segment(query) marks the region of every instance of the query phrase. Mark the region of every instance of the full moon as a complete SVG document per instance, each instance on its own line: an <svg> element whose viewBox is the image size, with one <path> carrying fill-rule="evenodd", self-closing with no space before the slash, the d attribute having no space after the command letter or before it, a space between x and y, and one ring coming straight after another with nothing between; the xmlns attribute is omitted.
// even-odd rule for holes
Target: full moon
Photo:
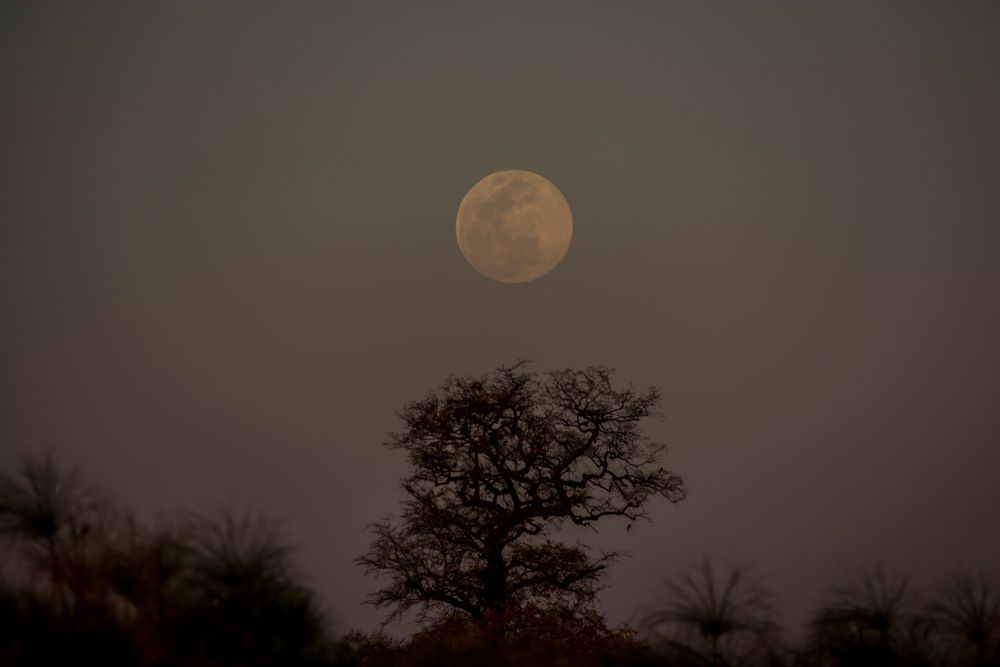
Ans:
<svg viewBox="0 0 1000 667"><path fill-rule="evenodd" d="M564 257L569 247L573 231L572 215L565 197L551 182L536 173L520 170L505 170L488 175L473 186L461 201L456 219L456 236L461 252L473 267L490 278L504 283L520 283L535 280L552 270Z"/></svg>

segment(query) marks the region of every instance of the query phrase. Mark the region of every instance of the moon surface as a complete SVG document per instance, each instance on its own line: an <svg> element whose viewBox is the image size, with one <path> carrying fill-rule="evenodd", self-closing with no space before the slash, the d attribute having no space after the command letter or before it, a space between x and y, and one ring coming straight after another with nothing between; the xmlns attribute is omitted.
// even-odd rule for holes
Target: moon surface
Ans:
<svg viewBox="0 0 1000 667"><path fill-rule="evenodd" d="M533 172L521 170L506 170L490 174L475 184L462 199L456 219L456 236L461 252L473 267L490 278L504 283L522 283L538 279L559 264L569 248L573 231L572 215L565 197L550 181Z"/></svg>

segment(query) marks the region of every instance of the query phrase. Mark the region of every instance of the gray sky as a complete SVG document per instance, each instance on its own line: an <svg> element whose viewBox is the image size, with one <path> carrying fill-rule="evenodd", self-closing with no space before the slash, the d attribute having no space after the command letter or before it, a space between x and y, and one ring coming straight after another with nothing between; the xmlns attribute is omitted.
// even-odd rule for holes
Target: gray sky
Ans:
<svg viewBox="0 0 1000 667"><path fill-rule="evenodd" d="M877 560L920 574L1000 563L1000 409L1000 5L994 2L632 3L2 3L0 18L0 463L9 464L19 450L50 446L124 501L151 513L234 498L258 504L287 519L304 568L345 628L375 628L382 614L360 602L376 585L351 562L369 543L363 526L395 508L404 460L381 445L403 403L421 397L451 373L478 373L527 357L540 369L615 365L620 381L662 388L665 418L647 431L672 446L667 463L687 478L692 497L678 506L655 505L651 524L602 530L590 542L633 552L613 573L602 604L613 622L651 602L650 584L703 553L758 562L795 618L838 573ZM463 259L453 235L456 208L470 185L499 168L540 172L565 194L575 217L574 241L562 265L535 283L499 284L479 275Z"/></svg>

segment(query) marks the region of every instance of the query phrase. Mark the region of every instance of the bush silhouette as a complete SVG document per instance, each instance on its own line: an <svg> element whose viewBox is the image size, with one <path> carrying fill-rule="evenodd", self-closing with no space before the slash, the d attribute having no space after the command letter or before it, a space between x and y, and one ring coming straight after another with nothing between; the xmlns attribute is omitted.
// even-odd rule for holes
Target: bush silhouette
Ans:
<svg viewBox="0 0 1000 667"><path fill-rule="evenodd" d="M327 637L325 620L314 594L302 584L292 564L291 555L275 524L255 514L227 510L190 516L175 526L153 530L140 525L136 519L85 487L74 470L60 467L51 455L39 457L26 456L15 475L0 475L0 528L9 548L0 585L0 616L4 620L0 641L0 664L21 665L263 665L333 665L333 642Z"/></svg>
<svg viewBox="0 0 1000 667"><path fill-rule="evenodd" d="M783 646L773 614L771 593L751 567L718 568L708 557L667 582L661 604L643 619L644 642L627 626L610 628L594 604L595 579L576 589L572 573L592 577L592 568L605 565L579 545L564 545L544 538L545 518L521 525L530 539L510 544L507 553L517 572L538 577L534 588L508 596L502 608L484 606L478 615L451 605L440 605L408 639L353 631L333 641L318 596L305 584L278 523L257 512L227 508L201 513L182 512L151 527L85 483L77 471L48 455L24 457L17 468L0 476L0 666L100 665L138 667L364 666L371 667L530 667L534 665L588 667L716 667L768 665L794 667L1000 667L1000 591L984 575L956 574L922 595L909 579L880 566L859 571L847 583L831 588L810 620L808 637L800 647ZM510 368L500 382L455 380L447 387L464 389L457 403L441 406L446 393L417 403L439 417L475 398L474 408L461 413L470 422L520 406L516 384L507 395L495 391L521 374ZM585 392L599 415L602 397L617 396L610 409L619 411L647 394L605 391L605 374L553 378L576 383L557 388L594 386ZM444 508L459 513L458 521L416 524L439 528L445 538L476 524L459 503ZM465 581L484 586L492 571L471 569L445 584ZM483 465L478 474L495 486L504 475ZM617 442L624 447L637 432L628 423ZM641 517L641 508L627 508L633 518ZM509 459L497 459L501 471ZM461 579L479 573L484 579Z"/></svg>

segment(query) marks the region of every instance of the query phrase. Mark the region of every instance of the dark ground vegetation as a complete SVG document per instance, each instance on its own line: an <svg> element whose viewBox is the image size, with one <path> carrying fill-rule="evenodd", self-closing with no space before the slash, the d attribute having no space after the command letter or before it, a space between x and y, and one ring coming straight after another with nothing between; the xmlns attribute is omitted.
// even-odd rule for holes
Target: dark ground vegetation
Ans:
<svg viewBox="0 0 1000 667"><path fill-rule="evenodd" d="M720 567L708 558L657 584L661 602L631 626L609 627L595 602L614 554L592 554L585 545L557 542L552 533L562 522L587 526L607 516L631 521L646 518L645 502L658 496L677 503L685 497L682 480L659 463L663 447L645 439L638 425L657 406L657 393L614 389L609 370L561 371L540 378L517 365L480 378L454 378L401 413L405 428L388 443L408 454L413 472L403 480L402 513L373 525L374 541L358 563L384 581L371 600L389 610L391 619L407 613L421 628L405 640L350 630L350 620L339 618L336 633L319 595L308 586L277 523L258 512L224 508L210 512L184 511L153 525L113 501L51 455L25 455L16 469L0 471L0 666L232 666L504 667L513 665L731 667L1000 667L1000 592L985 577L961 572L925 588L881 566L862 570L834 584L815 606L802 641L790 643L778 623L766 580L751 566Z"/></svg>

